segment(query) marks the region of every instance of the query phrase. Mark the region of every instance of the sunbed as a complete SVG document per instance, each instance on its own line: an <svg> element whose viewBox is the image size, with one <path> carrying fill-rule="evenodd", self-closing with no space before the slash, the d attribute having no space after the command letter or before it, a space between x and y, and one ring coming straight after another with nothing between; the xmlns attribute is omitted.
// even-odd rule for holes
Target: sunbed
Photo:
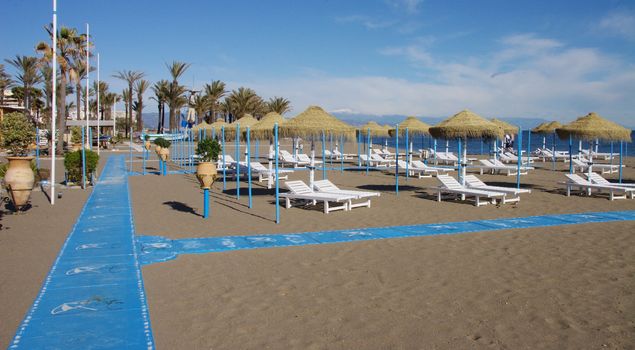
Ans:
<svg viewBox="0 0 635 350"><path fill-rule="evenodd" d="M593 183L604 185L620 187L631 188L635 188L635 184L631 183L619 183L611 182L606 179L599 174L597 173L592 172L589 176L587 173L588 180L589 180Z"/></svg>
<svg viewBox="0 0 635 350"><path fill-rule="evenodd" d="M372 156L369 160L368 155L364 154L360 154L360 158L363 164L367 164L371 167L385 168L388 167L391 162L391 161L383 159L383 158L379 160L373 159Z"/></svg>
<svg viewBox="0 0 635 350"><path fill-rule="evenodd" d="M518 171L518 167L516 166L504 164L500 162L494 163L494 160L479 159L479 163L482 165L477 166L480 170L481 176L485 170L493 174L497 173L506 172L506 175L509 176L517 175ZM520 175L526 175L528 167L521 166L521 170Z"/></svg>
<svg viewBox="0 0 635 350"><path fill-rule="evenodd" d="M519 195L522 193L529 193L532 191L528 189L518 189L510 187L494 186L488 185L482 181L474 175L466 175L465 179L466 185L469 188L484 190L488 191L503 192L509 194L514 195L514 197L510 198L505 197L502 201L503 203L514 202L518 202L520 199Z"/></svg>
<svg viewBox="0 0 635 350"><path fill-rule="evenodd" d="M250 161L251 168L251 172L252 176L258 175L258 181L262 182L266 180L268 188L271 188L272 183L275 178L275 169L270 170L261 163L260 162ZM288 174L295 172L290 169L282 169L278 168L278 175L279 179L288 179ZM246 162L240 162L240 169L241 175L245 175L248 171Z"/></svg>
<svg viewBox="0 0 635 350"><path fill-rule="evenodd" d="M298 164L305 165L310 165L311 163L311 159L309 156L309 155L303 153L301 154L297 154L296 157ZM314 159L314 165L322 164L322 161Z"/></svg>
<svg viewBox="0 0 635 350"><path fill-rule="evenodd" d="M611 160L611 159L616 157L619 156L619 153L611 153L591 152L589 150L582 150L582 153L586 156L588 157L590 153L592 153L594 159L595 158L602 158L605 160Z"/></svg>
<svg viewBox="0 0 635 350"><path fill-rule="evenodd" d="M597 163L593 163L593 170L599 171L603 174L609 174L618 172L620 167L619 165L605 164ZM576 171L576 169L581 172L587 172L589 165L589 160L583 158L579 159L572 159L574 171ZM621 166L624 167L624 165Z"/></svg>
<svg viewBox="0 0 635 350"><path fill-rule="evenodd" d="M349 160L353 159L356 155L355 154L351 154L341 153L339 150L335 149L332 153L335 157L335 159L340 160L341 160L343 156L344 161L345 160Z"/></svg>
<svg viewBox="0 0 635 350"><path fill-rule="evenodd" d="M609 200L620 199L625 199L628 194L632 200L634 196L635 188L628 188L609 185L596 184L583 178L576 174L565 174L568 180L560 183L565 185L567 190L567 196L570 196L571 190L576 188L587 195L591 195L593 190L597 190L600 193L609 193ZM615 193L622 193L622 195L616 197Z"/></svg>
<svg viewBox="0 0 635 350"><path fill-rule="evenodd" d="M366 201L358 203L350 203L350 209L358 207L371 207L371 201L370 197L379 197L381 193L377 192L362 191L352 190L343 190L339 188L334 184L325 178L324 180L320 180L314 181L313 188L319 192L317 193L330 193L342 195L348 195L353 196L357 199L366 199Z"/></svg>
<svg viewBox="0 0 635 350"><path fill-rule="evenodd" d="M446 173L454 171L454 169L452 168L430 166L424 163L423 161L419 160L413 160L410 164L414 167L420 169L424 169L433 174L433 175L437 175L440 173Z"/></svg>
<svg viewBox="0 0 635 350"><path fill-rule="evenodd" d="M279 150L279 158L283 166L286 164L290 164L294 167L302 167L310 164L310 160L308 161L301 161L286 150Z"/></svg>
<svg viewBox="0 0 635 350"><path fill-rule="evenodd" d="M324 206L324 213L327 214L332 211L341 210L345 211L350 210L351 201L357 197L350 195L316 192L314 191L302 181L298 180L299 181L286 181L285 186L290 192L281 193L280 197L285 198L286 208L291 208L291 200L298 200L304 202L309 202L314 205L318 202L323 202ZM342 203L340 206L332 206L328 204L331 202Z"/></svg>
<svg viewBox="0 0 635 350"><path fill-rule="evenodd" d="M488 204L488 202L483 202L479 199L484 198L489 199L494 205L497 198L501 200L501 203L505 203L506 193L468 188L462 185L454 178L448 175L438 175L437 179L441 182L441 186L432 188L433 191L437 193L437 199L440 203L442 199L442 194L449 194L456 198L474 197L475 206L479 206Z"/></svg>

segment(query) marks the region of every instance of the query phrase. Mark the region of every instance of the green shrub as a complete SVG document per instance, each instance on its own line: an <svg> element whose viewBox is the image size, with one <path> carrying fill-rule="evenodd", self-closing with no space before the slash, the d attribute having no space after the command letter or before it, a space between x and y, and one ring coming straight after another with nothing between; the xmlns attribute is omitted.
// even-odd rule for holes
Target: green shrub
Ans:
<svg viewBox="0 0 635 350"><path fill-rule="evenodd" d="M82 150L67 153L64 158L64 165L67 171L68 181L73 182L80 182L82 179ZM87 149L85 150L86 166L86 176L90 178L90 174L94 173L96 170L99 158L96 152Z"/></svg>
<svg viewBox="0 0 635 350"><path fill-rule="evenodd" d="M221 150L221 146L217 140L207 139L198 142L196 154L200 156L200 161L205 162L216 161Z"/></svg>
<svg viewBox="0 0 635 350"><path fill-rule="evenodd" d="M8 148L11 152L13 156L26 156L28 153L28 146L35 142L36 138L35 132L36 130L34 126L23 113L15 112L5 115L1 126L2 138L2 146Z"/></svg>
<svg viewBox="0 0 635 350"><path fill-rule="evenodd" d="M74 144L81 144L83 143L82 136L82 131L81 127L77 126L75 126L71 128L71 142Z"/></svg>
<svg viewBox="0 0 635 350"><path fill-rule="evenodd" d="M159 137L154 140L154 144L163 148L169 148L171 144L171 142L161 137Z"/></svg>

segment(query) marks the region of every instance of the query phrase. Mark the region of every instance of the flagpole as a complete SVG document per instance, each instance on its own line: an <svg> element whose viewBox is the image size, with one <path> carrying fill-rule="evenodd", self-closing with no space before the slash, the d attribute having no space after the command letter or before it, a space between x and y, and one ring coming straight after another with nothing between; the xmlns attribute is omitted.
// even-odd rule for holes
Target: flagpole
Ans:
<svg viewBox="0 0 635 350"><path fill-rule="evenodd" d="M53 44L52 67L52 113L51 117L52 121L51 132L52 137L51 140L52 144L51 165L50 199L51 205L55 205L55 173L56 169L55 165L56 157L56 140L57 136L56 127L57 107L56 88L57 78L56 80L57 68L57 62L56 58L57 52L57 14L56 7L57 1L53 0Z"/></svg>
<svg viewBox="0 0 635 350"><path fill-rule="evenodd" d="M99 156L100 152L100 56L98 52L97 55L97 90L96 88L97 100L97 153Z"/></svg>
<svg viewBox="0 0 635 350"><path fill-rule="evenodd" d="M90 134L88 131L90 127L89 124L89 106L88 108L89 100L89 85L90 67L90 63L89 54L90 56L89 47L90 40L89 37L89 25L87 22L86 27L86 98L85 107L86 129L86 138L89 149L93 148L92 147L92 141L88 139Z"/></svg>

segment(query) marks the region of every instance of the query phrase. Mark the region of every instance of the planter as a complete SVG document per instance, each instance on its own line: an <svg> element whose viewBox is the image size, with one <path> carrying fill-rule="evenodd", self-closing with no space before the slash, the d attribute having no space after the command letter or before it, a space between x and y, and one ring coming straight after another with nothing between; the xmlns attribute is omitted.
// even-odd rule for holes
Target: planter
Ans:
<svg viewBox="0 0 635 350"><path fill-rule="evenodd" d="M215 164L211 162L200 162L197 166L196 175L202 189L209 189L213 183L215 179L217 174L217 170Z"/></svg>
<svg viewBox="0 0 635 350"><path fill-rule="evenodd" d="M145 147L146 151L150 151L151 147L151 145L150 141L145 141Z"/></svg>
<svg viewBox="0 0 635 350"><path fill-rule="evenodd" d="M169 157L169 153L170 153L168 148L161 148L159 152L159 154L162 160L165 162L167 161Z"/></svg>
<svg viewBox="0 0 635 350"><path fill-rule="evenodd" d="M160 154L162 147L157 145L155 147L155 151L158 156L160 156Z"/></svg>
<svg viewBox="0 0 635 350"><path fill-rule="evenodd" d="M34 184L35 178L34 174L31 168L31 161L34 157L8 157L9 165L4 179L8 192L15 207L19 208L27 204Z"/></svg>

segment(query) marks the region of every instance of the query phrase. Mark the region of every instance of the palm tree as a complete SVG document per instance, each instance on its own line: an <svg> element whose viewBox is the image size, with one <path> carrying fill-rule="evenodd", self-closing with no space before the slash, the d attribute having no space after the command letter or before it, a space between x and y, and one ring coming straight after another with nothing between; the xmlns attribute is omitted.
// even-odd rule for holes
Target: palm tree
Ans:
<svg viewBox="0 0 635 350"><path fill-rule="evenodd" d="M25 112L30 116L30 92L34 85L42 81L42 78L39 73L38 68L38 59L35 57L15 55L17 56L13 59L6 59L5 61L15 67L18 71L17 80L22 83L24 91L24 102Z"/></svg>
<svg viewBox="0 0 635 350"><path fill-rule="evenodd" d="M166 101L170 110L170 128L177 128L178 126L176 116L176 112L188 102L185 96L187 89L177 83L172 82L168 84L168 88L165 94Z"/></svg>
<svg viewBox="0 0 635 350"><path fill-rule="evenodd" d="M147 80L141 79L136 82L135 91L137 95L137 122L136 131L141 131L143 128L143 121L142 117L143 105L143 95L147 90L150 86L150 84Z"/></svg>
<svg viewBox="0 0 635 350"><path fill-rule="evenodd" d="M169 86L169 82L166 80L160 80L154 84L151 88L155 95L155 96L151 98L157 102L159 115L158 118L157 132L160 133L163 128L164 124L165 110L166 96Z"/></svg>
<svg viewBox="0 0 635 350"><path fill-rule="evenodd" d="M146 75L142 72L138 71L132 71L126 70L118 72L113 77L128 82L128 94L124 98L127 108L127 119L126 123L127 127L125 132L125 136L128 137L128 131L131 125L132 117L132 94L134 86L133 86L136 81L143 78Z"/></svg>
<svg viewBox="0 0 635 350"><path fill-rule="evenodd" d="M265 109L264 101L255 93L255 91L249 88L240 87L238 90L233 90L231 94L226 99L229 103L234 120L242 118L246 113L255 114L262 113Z"/></svg>
<svg viewBox="0 0 635 350"><path fill-rule="evenodd" d="M205 96L208 101L208 106L210 114L211 122L214 122L216 115L216 111L219 106L219 101L226 93L225 87L225 83L219 80L215 80L210 84L205 84L204 88Z"/></svg>
<svg viewBox="0 0 635 350"><path fill-rule="evenodd" d="M0 105L4 105L4 91L12 86L13 82L13 81L8 73L6 73L5 69L3 64L0 64ZM0 109L0 122L2 122L3 118L3 109Z"/></svg>
<svg viewBox="0 0 635 350"><path fill-rule="evenodd" d="M75 47L74 42L78 40L77 30L73 28L61 27L57 34L57 62L60 68L59 93L60 91L59 105L58 124L61 135L66 131L66 110L67 82L67 75L73 70L72 63L72 56L74 55ZM46 42L41 42L36 46L36 50L43 55L43 61L49 61L52 59L53 51L52 47ZM63 137L58 137L56 151L61 154L63 151ZM44 28L52 39L54 34L52 28L52 24Z"/></svg>
<svg viewBox="0 0 635 350"><path fill-rule="evenodd" d="M174 61L170 64L165 63L173 79L171 84L175 86L168 88L174 93L179 90L178 85L179 85L178 80L186 71L191 65L188 63L178 61ZM170 111L169 117L170 123L170 128L174 128L178 127L176 112L171 106Z"/></svg>
<svg viewBox="0 0 635 350"><path fill-rule="evenodd" d="M196 95L195 94L193 102L190 102L190 107L194 108L196 112L197 118L197 123L201 123L205 112L207 112L208 108L209 102L206 96Z"/></svg>
<svg viewBox="0 0 635 350"><path fill-rule="evenodd" d="M75 84L76 104L76 116L77 120L81 120L81 111L82 111L81 107L82 95L83 91L82 82L86 77L86 66L85 61L76 58L73 62L73 68L70 72L69 76L71 82Z"/></svg>
<svg viewBox="0 0 635 350"><path fill-rule="evenodd" d="M270 100L266 103L267 105L268 111L273 112L275 112L281 115L292 110L291 106L290 101L285 98L281 97L274 97L269 99Z"/></svg>
<svg viewBox="0 0 635 350"><path fill-rule="evenodd" d="M104 114L103 119L106 120L112 120L112 116L111 111L112 111L112 107L115 103L119 101L119 97L120 96L115 93L113 93L105 91L102 98L101 96L100 98L101 106L103 114Z"/></svg>

